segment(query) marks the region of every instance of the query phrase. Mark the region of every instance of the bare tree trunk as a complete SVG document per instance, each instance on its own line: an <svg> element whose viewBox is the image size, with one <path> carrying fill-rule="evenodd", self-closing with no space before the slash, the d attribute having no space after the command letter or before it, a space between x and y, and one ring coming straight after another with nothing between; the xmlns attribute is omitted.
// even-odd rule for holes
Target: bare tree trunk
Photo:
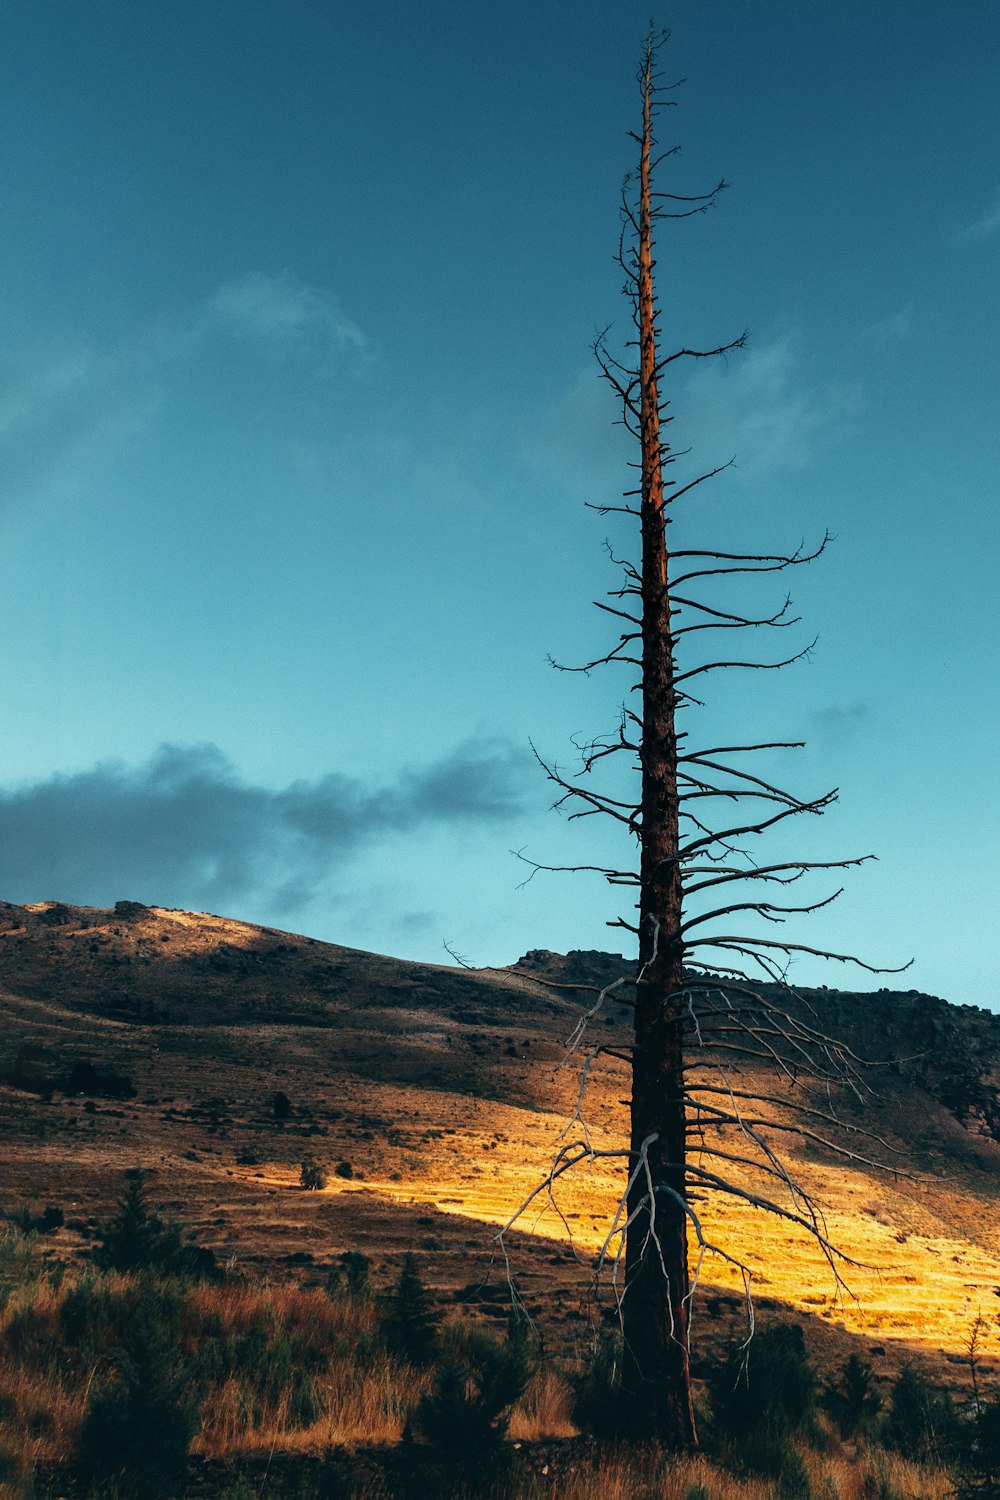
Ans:
<svg viewBox="0 0 1000 1500"><path fill-rule="evenodd" d="M682 1002L683 967L682 908L672 612L668 582L663 468L658 391L650 191L651 113L653 50L651 39L646 51L640 179L638 255L639 369L641 405L642 659L641 841L639 950L631 1108L631 1174L623 1313L625 1349L623 1382L632 1430L682 1449L698 1444L691 1395L688 1349L689 1283L685 1162L686 1123Z"/></svg>

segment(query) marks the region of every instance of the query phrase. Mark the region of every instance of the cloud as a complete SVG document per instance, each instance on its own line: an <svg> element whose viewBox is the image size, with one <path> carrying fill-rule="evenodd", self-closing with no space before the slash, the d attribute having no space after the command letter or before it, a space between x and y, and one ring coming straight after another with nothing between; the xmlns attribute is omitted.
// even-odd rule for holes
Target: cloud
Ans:
<svg viewBox="0 0 1000 1500"><path fill-rule="evenodd" d="M912 334L913 306L909 304L896 312L865 327L860 336L863 342L880 349L905 341Z"/></svg>
<svg viewBox="0 0 1000 1500"><path fill-rule="evenodd" d="M663 383L663 389L671 403L668 414L676 419L666 430L667 439L679 450L692 449L694 466L708 469L735 456L739 477L755 479L802 468L851 421L860 400L856 388L816 379L791 336L755 345L726 357L692 364ZM596 370L582 373L544 415L526 445L527 459L558 474L589 499L616 504L621 491L637 482L627 463L636 461L636 443L615 422L620 413Z"/></svg>
<svg viewBox="0 0 1000 1500"><path fill-rule="evenodd" d="M288 271L278 274L252 272L222 285L207 301L206 326L221 328L239 337L249 337L284 354L300 351L312 352L326 364L341 364L345 356L362 368L374 358L369 340L362 330L344 314L336 296L322 289L305 284Z"/></svg>
<svg viewBox="0 0 1000 1500"><path fill-rule="evenodd" d="M325 375L346 369L363 375L376 358L366 334L344 314L334 294L306 284L287 271L276 275L257 271L225 283L185 315L135 329L115 347L56 337L41 339L13 355L0 356L0 508L7 509L67 485L74 489L89 482L95 467L112 462L129 436L148 425L171 381L185 380L205 351L206 341L221 334L252 342L272 355L302 357Z"/></svg>
<svg viewBox="0 0 1000 1500"><path fill-rule="evenodd" d="M628 461L635 458L633 441L619 424L620 405L606 382L601 379L594 361L581 372L562 394L548 406L527 436L523 446L527 460L579 492L582 498L600 504L617 504L623 488L629 483Z"/></svg>
<svg viewBox="0 0 1000 1500"><path fill-rule="evenodd" d="M995 195L992 207L976 219L958 228L952 237L954 243L963 243L979 241L987 238L1000 231L1000 190Z"/></svg>
<svg viewBox="0 0 1000 1500"><path fill-rule="evenodd" d="M712 466L734 455L739 475L753 478L801 469L850 422L858 406L858 390L844 385L816 379L791 336L753 345L730 356L700 363L691 369L676 400L676 438L680 447L691 447L704 466Z"/></svg>
<svg viewBox="0 0 1000 1500"><path fill-rule="evenodd" d="M871 710L869 705L861 700L847 705L832 705L809 713L810 738L815 739L823 749L839 751L845 749L855 741L871 721Z"/></svg>
<svg viewBox="0 0 1000 1500"><path fill-rule="evenodd" d="M40 346L0 363L0 504L7 506L30 499L52 484L80 479L90 467L116 448L148 419L157 397L141 357L126 352L102 352L81 344L60 343Z"/></svg>
<svg viewBox="0 0 1000 1500"><path fill-rule="evenodd" d="M57 898L77 904L107 905L124 896L158 905L210 909L289 910L307 903L368 846L418 830L506 823L520 812L531 767L530 756L501 739L474 739L459 745L446 757L380 786L336 773L274 789L246 783L218 747L162 745L147 763L133 768L116 761L0 792L0 889L7 899L25 901Z"/></svg>

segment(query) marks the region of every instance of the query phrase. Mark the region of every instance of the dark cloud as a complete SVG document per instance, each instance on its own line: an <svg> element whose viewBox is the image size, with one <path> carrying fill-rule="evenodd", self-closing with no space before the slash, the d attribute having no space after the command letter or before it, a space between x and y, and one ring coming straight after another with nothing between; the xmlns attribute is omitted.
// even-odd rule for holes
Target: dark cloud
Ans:
<svg viewBox="0 0 1000 1500"><path fill-rule="evenodd" d="M374 843L423 828L504 822L519 813L530 774L530 757L504 741L481 739L460 744L449 756L379 786L336 773L276 790L246 783L217 747L163 745L148 762L135 768L114 762L0 793L0 891L7 900L26 901L58 898L72 903L106 905L125 896L160 905L218 910L267 905L283 911L305 902L354 854Z"/></svg>

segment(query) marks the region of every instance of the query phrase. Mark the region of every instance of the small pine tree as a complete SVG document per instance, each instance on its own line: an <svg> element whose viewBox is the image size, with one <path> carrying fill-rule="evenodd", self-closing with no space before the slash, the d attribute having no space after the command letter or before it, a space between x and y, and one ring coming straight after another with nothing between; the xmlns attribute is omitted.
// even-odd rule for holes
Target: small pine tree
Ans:
<svg viewBox="0 0 1000 1500"><path fill-rule="evenodd" d="M437 1326L441 1318L433 1309L429 1293L418 1271L416 1259L412 1252L406 1252L399 1276L391 1294L389 1310L383 1321L383 1330L390 1349L413 1365L424 1367L431 1363L437 1351Z"/></svg>
<svg viewBox="0 0 1000 1500"><path fill-rule="evenodd" d="M466 1329L459 1335L452 1334L452 1343L438 1364L431 1389L422 1396L411 1419L412 1432L427 1445L431 1468L458 1480L464 1492L475 1492L484 1482L495 1484L509 1468L513 1455L507 1440L511 1409L520 1397L537 1364L537 1349L523 1318L513 1318L503 1340L483 1329Z"/></svg>
<svg viewBox="0 0 1000 1500"><path fill-rule="evenodd" d="M136 1168L126 1171L126 1185L114 1217L102 1227L100 1240L94 1252L94 1260L101 1269L124 1271L156 1270L163 1274L209 1279L218 1274L213 1251L183 1242L180 1226L164 1221L148 1203L143 1172Z"/></svg>
<svg viewBox="0 0 1000 1500"><path fill-rule="evenodd" d="M973 1420L962 1465L962 1475L956 1492L960 1500L1000 1500L1000 1397L980 1403Z"/></svg>
<svg viewBox="0 0 1000 1500"><path fill-rule="evenodd" d="M143 1173L137 1168L126 1172L126 1184L115 1216L102 1227L101 1238L94 1257L100 1267L107 1270L134 1271L153 1267L166 1270L182 1248L179 1230L173 1225L167 1225L152 1208L148 1201Z"/></svg>
<svg viewBox="0 0 1000 1500"><path fill-rule="evenodd" d="M734 1346L725 1362L711 1372L709 1381L714 1419L723 1444L745 1468L779 1477L791 1461L790 1437L808 1427L814 1417L815 1375L807 1356L802 1329L796 1325L777 1325L756 1331L748 1346Z"/></svg>
<svg viewBox="0 0 1000 1500"><path fill-rule="evenodd" d="M578 1384L573 1414L574 1420L589 1431L598 1441L611 1441L621 1436L623 1425L621 1376L623 1354L621 1336L611 1329L604 1328L600 1333L591 1350L589 1363Z"/></svg>
<svg viewBox="0 0 1000 1500"><path fill-rule="evenodd" d="M189 1448L198 1426L196 1405L178 1353L178 1305L145 1277L137 1304L125 1336L115 1376L92 1390L80 1437L79 1460L82 1476L91 1486L112 1485L117 1495L133 1500L167 1500L183 1491Z"/></svg>
<svg viewBox="0 0 1000 1500"><path fill-rule="evenodd" d="M870 1432L883 1403L874 1385L874 1375L870 1366L856 1353L852 1353L841 1369L836 1379L825 1386L821 1398L821 1403L834 1422L843 1438L850 1438Z"/></svg>

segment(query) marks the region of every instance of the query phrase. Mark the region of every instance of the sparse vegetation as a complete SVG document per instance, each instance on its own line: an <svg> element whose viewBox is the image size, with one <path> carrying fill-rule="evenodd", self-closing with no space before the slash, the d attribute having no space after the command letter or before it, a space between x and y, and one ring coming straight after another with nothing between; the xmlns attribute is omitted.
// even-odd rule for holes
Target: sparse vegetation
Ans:
<svg viewBox="0 0 1000 1500"><path fill-rule="evenodd" d="M81 1273L53 1274L43 1259L43 1241L9 1226L0 1242L0 1276L8 1294L0 1318L0 1494L7 1500L83 1491L34 1484L32 1475L62 1464L107 1500L181 1496L188 1461L223 1460L230 1466L217 1495L411 1500L479 1494L500 1500L695 1500L946 1500L956 1489L969 1500L993 1500L995 1409L987 1398L976 1421L964 1423L966 1458L956 1481L936 1461L922 1468L878 1444L878 1422L872 1426L868 1447L853 1457L815 1419L815 1382L799 1328L777 1324L759 1331L744 1370L737 1348L710 1380L717 1430L714 1460L668 1458L662 1453L572 1439L581 1423L600 1432L600 1413L615 1399L620 1352L614 1333L604 1333L574 1389L559 1361L544 1359L525 1322L515 1319L504 1335L435 1307L415 1256L407 1256L394 1282L380 1295L371 1293L368 1258L348 1250L334 1263L327 1290L266 1286L243 1280L197 1281L157 1267L123 1270L93 1266ZM909 1371L897 1380L885 1425L887 1442L930 1429L907 1425L906 1412L932 1413L940 1460L943 1424L955 1410L923 1377ZM131 1176L115 1222L145 1225L156 1249L156 1222L139 1176ZM238 1465L256 1458L274 1478L262 1487L260 1468L241 1476ZM762 1456L758 1427L772 1445Z"/></svg>

